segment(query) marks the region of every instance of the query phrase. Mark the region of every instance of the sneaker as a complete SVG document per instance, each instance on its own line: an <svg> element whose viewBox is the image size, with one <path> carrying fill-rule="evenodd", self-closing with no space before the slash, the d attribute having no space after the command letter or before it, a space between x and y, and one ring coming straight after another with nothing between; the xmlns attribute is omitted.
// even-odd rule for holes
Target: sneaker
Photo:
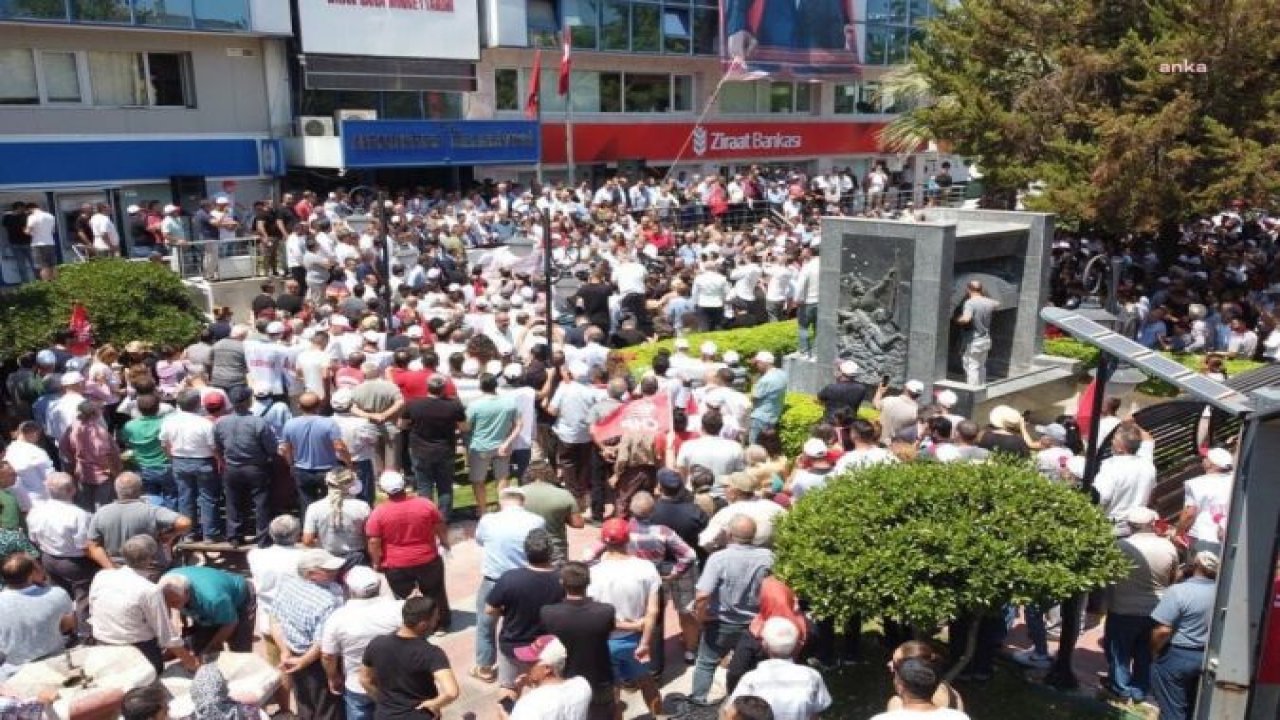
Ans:
<svg viewBox="0 0 1280 720"><path fill-rule="evenodd" d="M1034 650L1022 650L1012 654L1012 659L1018 664L1025 667L1036 669L1047 669L1052 665L1053 659L1050 655L1038 653Z"/></svg>

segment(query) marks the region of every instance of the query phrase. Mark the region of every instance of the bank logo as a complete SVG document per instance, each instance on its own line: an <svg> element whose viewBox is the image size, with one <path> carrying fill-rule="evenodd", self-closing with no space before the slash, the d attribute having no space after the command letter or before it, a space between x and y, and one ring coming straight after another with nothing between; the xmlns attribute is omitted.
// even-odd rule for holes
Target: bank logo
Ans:
<svg viewBox="0 0 1280 720"><path fill-rule="evenodd" d="M695 155L702 157L707 149L708 134L704 127L699 126L694 129L692 136L692 149Z"/></svg>

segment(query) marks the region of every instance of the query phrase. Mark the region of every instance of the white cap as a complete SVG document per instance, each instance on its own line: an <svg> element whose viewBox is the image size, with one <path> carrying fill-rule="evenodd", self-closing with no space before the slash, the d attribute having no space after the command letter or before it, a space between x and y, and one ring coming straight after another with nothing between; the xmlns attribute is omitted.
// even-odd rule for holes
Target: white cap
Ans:
<svg viewBox="0 0 1280 720"><path fill-rule="evenodd" d="M508 495L513 496L517 496L523 498L527 496L524 490L518 486L511 485L504 488L500 491L500 496L504 496Z"/></svg>
<svg viewBox="0 0 1280 720"><path fill-rule="evenodd" d="M469 376L474 376L479 375L481 368L479 361L475 358L471 357L467 357L463 362L461 370L464 375Z"/></svg>
<svg viewBox="0 0 1280 720"><path fill-rule="evenodd" d="M378 574L369 567L361 565L354 565L347 573L344 579L346 587L353 593L370 593L380 588L381 580Z"/></svg>
<svg viewBox="0 0 1280 720"><path fill-rule="evenodd" d="M587 379L590 371L590 367L586 362L576 361L570 364L568 368L573 378L582 380Z"/></svg>
<svg viewBox="0 0 1280 720"><path fill-rule="evenodd" d="M759 351L754 357L755 361L772 365L776 362L774 354L769 351Z"/></svg>
<svg viewBox="0 0 1280 720"><path fill-rule="evenodd" d="M370 330L363 333L362 336L363 340L370 343L375 343L379 342L380 338L380 334L378 332Z"/></svg>
<svg viewBox="0 0 1280 720"><path fill-rule="evenodd" d="M1138 506L1129 510L1126 516L1127 523L1136 527L1140 527L1154 524L1159 518L1158 513L1154 510L1144 506Z"/></svg>
<svg viewBox="0 0 1280 720"><path fill-rule="evenodd" d="M924 385L921 381L915 380L909 380L904 384L904 388L908 393L917 394L924 392Z"/></svg>
<svg viewBox="0 0 1280 720"><path fill-rule="evenodd" d="M437 267L433 267L428 270L426 274L429 279L435 279L441 276L441 270Z"/></svg>
<svg viewBox="0 0 1280 720"><path fill-rule="evenodd" d="M344 315L337 314L331 317L329 321L329 326L332 328L345 328L349 329L351 326L350 320Z"/></svg>
<svg viewBox="0 0 1280 720"><path fill-rule="evenodd" d="M715 355L718 349L715 343L711 341L706 341L701 344L700 351L703 356Z"/></svg>
<svg viewBox="0 0 1280 720"><path fill-rule="evenodd" d="M683 349L687 350L690 346L688 339L683 337L681 338L677 338L674 343L674 347L679 350L679 349Z"/></svg>
<svg viewBox="0 0 1280 720"><path fill-rule="evenodd" d="M501 361L502 360L494 359L487 362L483 371L487 374L495 375L496 376L502 374L504 367Z"/></svg>
<svg viewBox="0 0 1280 720"><path fill-rule="evenodd" d="M215 204L229 204L229 197L221 195L215 198Z"/></svg>
<svg viewBox="0 0 1280 720"><path fill-rule="evenodd" d="M74 371L63 373L61 379L61 386L66 387L82 383L86 380L80 372Z"/></svg>
<svg viewBox="0 0 1280 720"><path fill-rule="evenodd" d="M181 209L177 206L172 204L164 205L163 212L166 214L177 212Z"/></svg>
<svg viewBox="0 0 1280 720"><path fill-rule="evenodd" d="M1206 456L1209 463L1220 469L1230 469L1234 467L1234 458L1230 452L1224 448L1218 447L1209 450Z"/></svg>
<svg viewBox="0 0 1280 720"><path fill-rule="evenodd" d="M502 373L507 379L512 380L517 379L523 376L524 372L522 365L518 363L510 363L505 366Z"/></svg>
<svg viewBox="0 0 1280 720"><path fill-rule="evenodd" d="M948 389L938 392L935 397L938 404L948 409L950 409L954 407L958 401L958 398L955 392Z"/></svg>
<svg viewBox="0 0 1280 720"><path fill-rule="evenodd" d="M737 351L729 350L723 354L723 359L726 364L733 365L737 364L740 360L740 355Z"/></svg>
<svg viewBox="0 0 1280 720"><path fill-rule="evenodd" d="M386 494L396 494L403 491L405 487L405 481L404 477L401 473L393 471L384 471L379 479L379 486Z"/></svg>
<svg viewBox="0 0 1280 720"><path fill-rule="evenodd" d="M139 213L141 209L138 205L134 204L135 205L130 205L126 208L126 212L129 214Z"/></svg>
<svg viewBox="0 0 1280 720"><path fill-rule="evenodd" d="M337 571L343 568L345 564L345 560L322 549L311 549L303 551L296 565L300 572L315 570Z"/></svg>
<svg viewBox="0 0 1280 720"><path fill-rule="evenodd" d="M840 374L847 377L853 377L859 372L859 366L854 360L844 360L839 364L838 369Z"/></svg>
<svg viewBox="0 0 1280 720"><path fill-rule="evenodd" d="M803 444L802 448L804 455L811 458L818 458L825 457L828 451L828 448L825 442L818 438L810 438Z"/></svg>
<svg viewBox="0 0 1280 720"><path fill-rule="evenodd" d="M273 321L267 325L266 331L268 335L278 335L284 333L285 327L280 321Z"/></svg>
<svg viewBox="0 0 1280 720"><path fill-rule="evenodd" d="M457 292L462 290L462 286L457 283L451 283L447 288L447 292Z"/></svg>
<svg viewBox="0 0 1280 720"><path fill-rule="evenodd" d="M337 411L342 412L350 409L354 402L353 394L351 390L347 388L342 388L335 391L330 398L330 404L333 409Z"/></svg>

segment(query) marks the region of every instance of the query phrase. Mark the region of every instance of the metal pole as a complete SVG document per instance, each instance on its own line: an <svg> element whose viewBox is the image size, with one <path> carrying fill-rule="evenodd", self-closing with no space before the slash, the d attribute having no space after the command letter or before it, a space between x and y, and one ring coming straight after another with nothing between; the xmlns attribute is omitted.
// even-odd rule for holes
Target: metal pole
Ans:
<svg viewBox="0 0 1280 720"><path fill-rule="evenodd" d="M565 116L566 120L565 133L567 172L568 183L571 189L576 185L576 178L574 154L573 135L572 81L570 73L570 79L565 97Z"/></svg>
<svg viewBox="0 0 1280 720"><path fill-rule="evenodd" d="M380 291L382 298L381 308L384 327L385 331L391 331L391 300L390 279L391 275L389 241L390 237L389 229L386 224L385 197L383 191L377 190L375 196L374 218L379 228L377 240L380 246L380 258L382 281Z"/></svg>
<svg viewBox="0 0 1280 720"><path fill-rule="evenodd" d="M543 238L543 271L546 282L545 299L545 310L547 322L547 340L549 350L553 345L555 321L554 312L554 297L555 281L553 275L554 270L552 256L550 210L546 209L539 212ZM541 195L541 185L539 185L539 198Z"/></svg>

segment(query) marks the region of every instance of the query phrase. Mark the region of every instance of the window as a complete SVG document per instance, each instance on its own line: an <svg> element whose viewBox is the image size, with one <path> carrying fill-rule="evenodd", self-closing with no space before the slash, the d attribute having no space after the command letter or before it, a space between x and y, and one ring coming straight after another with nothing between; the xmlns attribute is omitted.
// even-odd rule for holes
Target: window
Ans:
<svg viewBox="0 0 1280 720"><path fill-rule="evenodd" d="M606 113L623 113L623 77L621 73L600 73L600 104L599 111Z"/></svg>
<svg viewBox="0 0 1280 720"><path fill-rule="evenodd" d="M672 111L677 112L693 112L693 77L690 75L677 75L672 77Z"/></svg>
<svg viewBox="0 0 1280 720"><path fill-rule="evenodd" d="M688 54L691 48L690 13L688 9L667 7L663 12L663 30L664 52L672 54Z"/></svg>
<svg viewBox="0 0 1280 720"><path fill-rule="evenodd" d="M603 0L601 5L600 26L600 50L629 50L630 31L629 4L624 0Z"/></svg>
<svg viewBox="0 0 1280 720"><path fill-rule="evenodd" d="M693 12L693 53L701 55L719 55L719 14L716 8L704 8L694 7Z"/></svg>
<svg viewBox="0 0 1280 720"><path fill-rule="evenodd" d="M70 51L40 51L40 68L44 98L47 103L83 103L84 97L81 86L78 54Z"/></svg>
<svg viewBox="0 0 1280 720"><path fill-rule="evenodd" d="M224 30L229 31L248 30L250 26L248 5L244 2L229 2L225 0L194 0L195 28L203 30Z"/></svg>
<svg viewBox="0 0 1280 720"><path fill-rule="evenodd" d="M571 43L573 47L585 49L597 49L597 23L600 12L595 0L564 0L564 12L565 24L570 27Z"/></svg>
<svg viewBox="0 0 1280 720"><path fill-rule="evenodd" d="M529 41L531 47L559 47L558 34L560 28L553 0L529 0L527 14Z"/></svg>
<svg viewBox="0 0 1280 720"><path fill-rule="evenodd" d="M721 89L719 97L720 112L730 114L736 113L743 114L753 114L757 112L756 105L756 83L750 82L725 82Z"/></svg>
<svg viewBox="0 0 1280 720"><path fill-rule="evenodd" d="M661 9L659 5L636 3L631 5L632 13L632 49L637 52L660 52L662 48L661 22L660 17Z"/></svg>
<svg viewBox="0 0 1280 720"><path fill-rule="evenodd" d="M132 23L133 17L129 0L71 0L72 19L87 22L124 23Z"/></svg>
<svg viewBox="0 0 1280 720"><path fill-rule="evenodd" d="M625 52L714 55L718 52L719 30L719 11L715 0L682 0L562 0L561 5L565 25L569 26L574 49ZM528 0L528 26L531 47L557 46L559 42L554 38L559 26L550 0Z"/></svg>
<svg viewBox="0 0 1280 720"><path fill-rule="evenodd" d="M770 84L769 99L769 112L774 113L789 113L793 111L795 102L795 87L793 83L779 82L775 82Z"/></svg>
<svg viewBox="0 0 1280 720"><path fill-rule="evenodd" d="M0 19L33 19L71 22L124 24L145 27L178 28L212 31L244 31L250 29L249 0L0 0Z"/></svg>
<svg viewBox="0 0 1280 720"><path fill-rule="evenodd" d="M670 77L666 75L634 74L627 73L625 81L625 87L624 106L627 112L664 113L670 111Z"/></svg>
<svg viewBox="0 0 1280 720"><path fill-rule="evenodd" d="M519 91L519 72L514 69L496 69L495 74L495 109L499 111L517 111L523 109L522 95Z"/></svg>
<svg viewBox="0 0 1280 720"><path fill-rule="evenodd" d="M728 114L809 113L812 109L812 85L808 83L774 82L727 82L722 88L719 99L721 112Z"/></svg>
<svg viewBox="0 0 1280 720"><path fill-rule="evenodd" d="M189 56L182 53L147 53L142 56L146 62L149 80L150 104L158 106L195 108L195 100L191 92L192 84L189 77Z"/></svg>
<svg viewBox="0 0 1280 720"><path fill-rule="evenodd" d="M87 54L93 90L93 104L104 106L150 106L195 108L195 101L190 72L190 56L185 53L137 53L92 51Z"/></svg>
<svg viewBox="0 0 1280 720"><path fill-rule="evenodd" d="M421 94L416 92L403 92L389 91L383 93L382 106L379 117L385 119L420 119L423 115L421 100Z"/></svg>
<svg viewBox="0 0 1280 720"><path fill-rule="evenodd" d="M0 49L0 105L33 105L39 103L39 91L34 54L30 49Z"/></svg>
<svg viewBox="0 0 1280 720"><path fill-rule="evenodd" d="M585 71L574 71L571 76L571 93L574 112L591 113L690 113L693 108L693 78L689 75L679 75ZM558 71L554 69L543 69L541 81L541 109L544 116L561 114L565 109L565 98L557 93ZM528 92L530 70L518 70L519 86L512 89L520 99ZM522 100L515 107L498 105L497 109L510 111L524 108Z"/></svg>
<svg viewBox="0 0 1280 720"><path fill-rule="evenodd" d="M134 0L134 20L136 24L149 26L190 28L195 25L194 17L193 0Z"/></svg>
<svg viewBox="0 0 1280 720"><path fill-rule="evenodd" d="M909 47L920 38L923 24L937 14L931 0L866 0L866 19L863 25L865 47L863 58L864 64L875 65L900 64L909 61Z"/></svg>
<svg viewBox="0 0 1280 720"><path fill-rule="evenodd" d="M837 84L832 87L834 87L834 112L837 114L855 114L857 110L858 84Z"/></svg>
<svg viewBox="0 0 1280 720"><path fill-rule="evenodd" d="M20 19L68 20L66 3L61 0L14 0L8 3L0 3L0 17Z"/></svg>

